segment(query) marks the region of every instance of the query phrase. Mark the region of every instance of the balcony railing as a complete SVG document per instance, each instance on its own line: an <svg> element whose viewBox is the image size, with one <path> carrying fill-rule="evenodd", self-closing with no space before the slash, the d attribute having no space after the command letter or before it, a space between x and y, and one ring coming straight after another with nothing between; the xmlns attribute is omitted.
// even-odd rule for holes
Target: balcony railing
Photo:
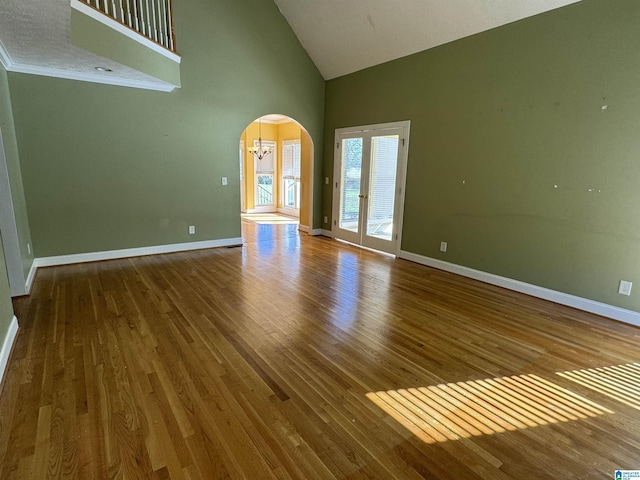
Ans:
<svg viewBox="0 0 640 480"><path fill-rule="evenodd" d="M156 43L171 51L176 53L175 37L173 27L172 0L79 0L83 3L105 14L123 25L132 29Z"/></svg>

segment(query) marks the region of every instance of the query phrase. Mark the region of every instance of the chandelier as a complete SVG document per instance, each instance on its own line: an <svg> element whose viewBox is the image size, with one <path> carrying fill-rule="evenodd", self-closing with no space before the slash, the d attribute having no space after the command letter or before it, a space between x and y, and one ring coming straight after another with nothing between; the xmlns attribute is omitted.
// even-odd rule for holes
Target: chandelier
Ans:
<svg viewBox="0 0 640 480"><path fill-rule="evenodd" d="M249 152L253 154L258 160L262 160L266 156L272 153L272 146L263 145L261 135L261 120L259 117L259 135L258 144L253 146L248 147Z"/></svg>

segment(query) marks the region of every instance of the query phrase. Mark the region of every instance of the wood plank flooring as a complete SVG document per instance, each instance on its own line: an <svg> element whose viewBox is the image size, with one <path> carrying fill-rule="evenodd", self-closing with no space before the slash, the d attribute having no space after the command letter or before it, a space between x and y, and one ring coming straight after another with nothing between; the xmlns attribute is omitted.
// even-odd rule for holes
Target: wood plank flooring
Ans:
<svg viewBox="0 0 640 480"><path fill-rule="evenodd" d="M245 224L245 246L40 269L31 296L14 302L21 327L0 396L0 479L366 479L611 479L615 469L640 469L640 329L404 261L362 250L324 238L299 236L294 226Z"/></svg>

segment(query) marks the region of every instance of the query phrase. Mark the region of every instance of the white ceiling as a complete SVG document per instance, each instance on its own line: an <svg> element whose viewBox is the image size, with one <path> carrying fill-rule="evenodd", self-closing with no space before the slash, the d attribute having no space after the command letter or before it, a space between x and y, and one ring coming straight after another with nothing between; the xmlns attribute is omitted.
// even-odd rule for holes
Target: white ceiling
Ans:
<svg viewBox="0 0 640 480"><path fill-rule="evenodd" d="M274 0L323 76L327 80L408 55L550 10L575 3L581 0Z"/></svg>
<svg viewBox="0 0 640 480"><path fill-rule="evenodd" d="M263 116L259 119L263 123L277 124L281 124L296 121L288 117L278 114L271 114ZM254 122L255 123L259 122L257 118Z"/></svg>
<svg viewBox="0 0 640 480"><path fill-rule="evenodd" d="M7 70L19 72L113 84L167 91L173 89L173 86L133 69L86 51L71 44L69 39L71 9L69 0L0 0L0 59ZM109 68L113 72L99 72L94 69L98 66Z"/></svg>

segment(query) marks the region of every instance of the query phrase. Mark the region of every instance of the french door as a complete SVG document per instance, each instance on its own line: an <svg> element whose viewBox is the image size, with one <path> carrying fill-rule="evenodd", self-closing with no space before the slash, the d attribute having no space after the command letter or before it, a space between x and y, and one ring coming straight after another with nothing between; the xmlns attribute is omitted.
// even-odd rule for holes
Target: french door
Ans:
<svg viewBox="0 0 640 480"><path fill-rule="evenodd" d="M395 254L399 251L408 145L409 122L397 122L397 123L340 129L336 130L336 146L334 166L333 225L333 236L339 239L389 253Z"/></svg>

